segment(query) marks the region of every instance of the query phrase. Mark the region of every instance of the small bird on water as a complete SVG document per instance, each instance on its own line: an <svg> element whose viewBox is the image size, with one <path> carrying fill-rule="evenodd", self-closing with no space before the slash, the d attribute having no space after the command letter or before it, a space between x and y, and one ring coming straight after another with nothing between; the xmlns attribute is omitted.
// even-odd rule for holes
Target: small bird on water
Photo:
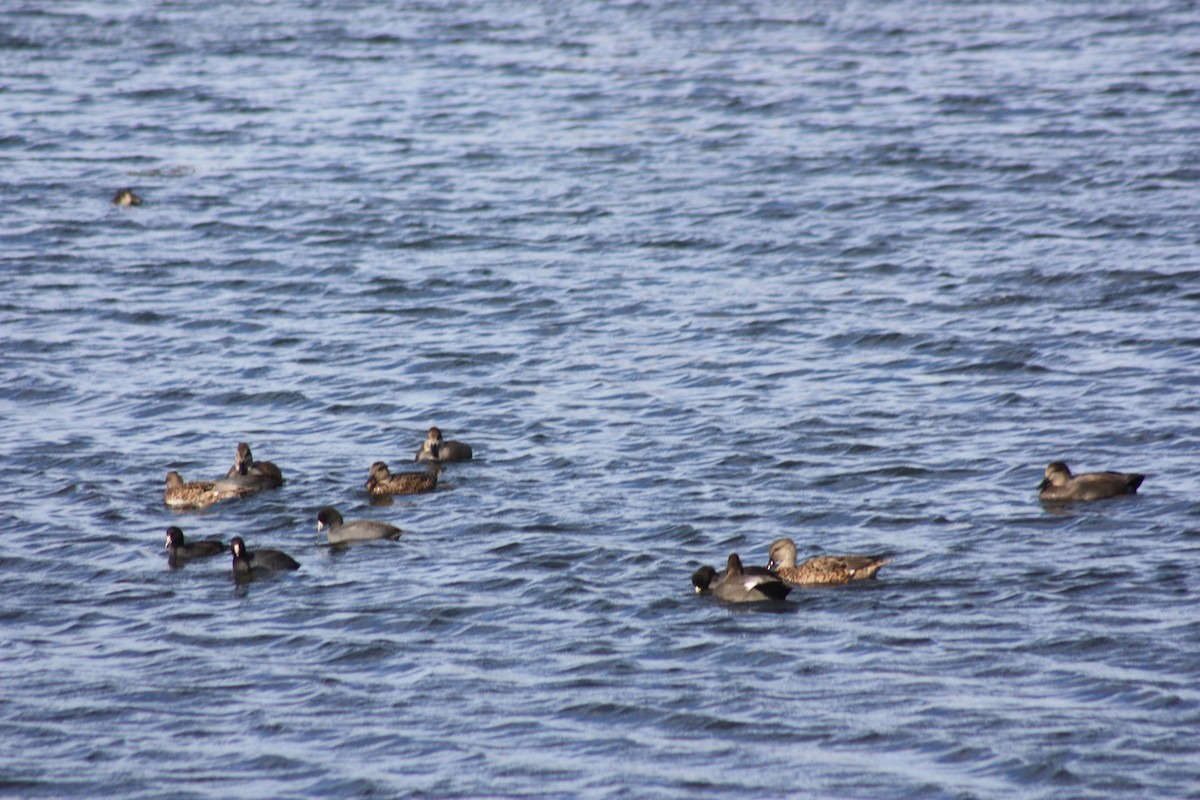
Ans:
<svg viewBox="0 0 1200 800"><path fill-rule="evenodd" d="M772 574L752 574L745 570L739 557L735 552L728 556L726 568L722 573L715 573L711 567L703 567L693 578L693 583L699 594L701 590L696 580L702 571L707 579L719 574L719 579L710 582L706 582L715 597L723 602L732 603L758 602L784 600L793 588Z"/></svg>
<svg viewBox="0 0 1200 800"><path fill-rule="evenodd" d="M241 537L232 537L230 544L232 551L232 569L235 577L245 577L269 572L295 570L299 568L300 564L287 554L279 550L265 549L254 551L249 551Z"/></svg>
<svg viewBox="0 0 1200 800"><path fill-rule="evenodd" d="M372 520L357 520L345 522L340 512L334 507L324 507L317 514L317 532L325 531L329 545L345 544L351 542L385 539L398 539L403 533L402 529L390 524Z"/></svg>
<svg viewBox="0 0 1200 800"><path fill-rule="evenodd" d="M174 525L167 529L165 548L168 553L168 564L173 568L182 565L192 559L213 556L225 552L228 548L221 540L211 539L194 542L186 542L182 530Z"/></svg>
<svg viewBox="0 0 1200 800"><path fill-rule="evenodd" d="M370 475L364 486L370 494L377 495L407 494L426 493L434 490L437 484L439 467L432 465L422 472L414 472L391 474L386 463L379 460L370 467Z"/></svg>
<svg viewBox="0 0 1200 800"><path fill-rule="evenodd" d="M874 579L878 571L889 562L883 555L824 555L811 557L797 566L796 562L797 552L795 543L789 538L781 538L773 542L769 549L768 569L775 571L781 579L789 583L804 585L839 585L861 580Z"/></svg>
<svg viewBox="0 0 1200 800"><path fill-rule="evenodd" d="M256 461L248 444L243 441L237 445L234 464L226 474L226 478L246 486L251 489L274 489L282 485L284 481L281 471L273 462L265 461Z"/></svg>
<svg viewBox="0 0 1200 800"><path fill-rule="evenodd" d="M1065 462L1055 460L1046 467L1043 480L1038 487L1040 499L1048 502L1093 501L1129 494L1135 494L1145 478L1143 474L1114 472L1084 473L1073 475Z"/></svg>
<svg viewBox="0 0 1200 800"><path fill-rule="evenodd" d="M473 450L469 445L455 440L445 440L441 430L436 426L429 429L426 440L422 444L414 457L414 461L456 462L473 460Z"/></svg>
<svg viewBox="0 0 1200 800"><path fill-rule="evenodd" d="M125 207L142 205L143 201L131 188L122 188L117 191L111 201L115 205Z"/></svg>

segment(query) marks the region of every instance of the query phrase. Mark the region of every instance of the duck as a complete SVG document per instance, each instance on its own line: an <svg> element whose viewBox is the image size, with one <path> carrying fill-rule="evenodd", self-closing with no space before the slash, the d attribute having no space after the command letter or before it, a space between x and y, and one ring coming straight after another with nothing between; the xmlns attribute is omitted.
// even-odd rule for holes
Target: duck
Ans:
<svg viewBox="0 0 1200 800"><path fill-rule="evenodd" d="M301 566L297 561L287 554L279 550L265 549L254 551L248 551L242 537L233 537L230 542L230 547L232 551L232 565L234 577L278 571L296 570Z"/></svg>
<svg viewBox="0 0 1200 800"><path fill-rule="evenodd" d="M186 544L183 532L178 526L167 527L165 548L168 553L168 566L175 567L181 565L194 558L209 557L225 552L228 548L222 541L215 539L203 540Z"/></svg>
<svg viewBox="0 0 1200 800"><path fill-rule="evenodd" d="M380 495L425 493L435 490L439 469L432 465L423 472L391 474L386 463L379 460L370 467L370 476L364 486L370 494Z"/></svg>
<svg viewBox="0 0 1200 800"><path fill-rule="evenodd" d="M281 471L274 463L267 461L256 461L253 457L250 447L246 442L240 442L237 446L234 464L226 474L227 479L258 489L274 489L282 485L284 481Z"/></svg>
<svg viewBox="0 0 1200 800"><path fill-rule="evenodd" d="M317 532L325 530L329 544L333 545L359 541L386 539L393 540L400 538L403 532L400 528L387 523L370 520L357 520L346 523L338 509L331 507L324 507L317 514Z"/></svg>
<svg viewBox="0 0 1200 800"><path fill-rule="evenodd" d="M135 206L139 206L143 204L142 198L135 193L131 188L121 188L116 192L111 201L115 205L124 207Z"/></svg>
<svg viewBox="0 0 1200 800"><path fill-rule="evenodd" d="M470 446L462 442L451 440L444 440L442 432L437 426L429 428L426 440L422 443L414 458L414 461L453 462L469 461L473 459L473 452Z"/></svg>
<svg viewBox="0 0 1200 800"><path fill-rule="evenodd" d="M206 508L222 500L243 496L250 491L247 487L237 485L224 480L218 481L207 481L185 482L178 471L169 471L166 477L166 489L164 495L164 500L167 506L175 508Z"/></svg>
<svg viewBox="0 0 1200 800"><path fill-rule="evenodd" d="M718 571L710 565L704 565L694 572L691 578L694 589L697 594L703 594L710 593L715 582L719 581L725 577L725 570ZM744 575L751 575L774 576L775 574L767 568L753 565L746 566L742 567Z"/></svg>
<svg viewBox="0 0 1200 800"><path fill-rule="evenodd" d="M731 553L728 558L726 567L720 579L710 585L713 595L721 601L732 603L774 601L784 600L793 588L774 575L749 574L745 571L737 553Z"/></svg>
<svg viewBox="0 0 1200 800"><path fill-rule="evenodd" d="M1043 480L1038 487L1040 500L1051 502L1092 501L1130 494L1135 494L1145 478L1144 474L1112 472L1084 473L1073 475L1065 462L1055 460L1046 467Z"/></svg>
<svg viewBox="0 0 1200 800"><path fill-rule="evenodd" d="M839 585L859 580L874 579L877 572L890 561L881 555L825 555L812 557L796 566L796 545L791 538L779 538L770 545L768 569L775 570L780 579L792 584L811 585Z"/></svg>

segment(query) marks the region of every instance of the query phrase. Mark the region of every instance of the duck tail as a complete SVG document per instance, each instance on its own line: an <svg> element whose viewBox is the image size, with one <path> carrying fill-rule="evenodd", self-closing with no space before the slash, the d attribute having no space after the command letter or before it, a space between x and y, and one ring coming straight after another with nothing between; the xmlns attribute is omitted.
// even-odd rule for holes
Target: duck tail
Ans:
<svg viewBox="0 0 1200 800"><path fill-rule="evenodd" d="M851 580L873 580L880 569L890 563L892 560L882 555L867 557L866 563L854 566L851 576Z"/></svg>

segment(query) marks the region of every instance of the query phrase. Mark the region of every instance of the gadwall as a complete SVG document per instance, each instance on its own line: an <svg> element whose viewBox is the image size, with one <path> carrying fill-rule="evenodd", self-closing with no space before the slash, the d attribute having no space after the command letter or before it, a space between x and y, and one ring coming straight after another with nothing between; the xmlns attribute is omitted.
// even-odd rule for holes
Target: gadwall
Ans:
<svg viewBox="0 0 1200 800"><path fill-rule="evenodd" d="M280 470L274 463L267 461L256 461L253 457L250 447L247 443L243 442L237 445L234 464L227 473L225 478L258 489L272 489L277 488L283 484L284 480Z"/></svg>
<svg viewBox="0 0 1200 800"><path fill-rule="evenodd" d="M174 526L167 528L165 547L168 553L168 566L175 567L181 565L194 558L208 557L220 554L228 549L224 542L216 539L210 539L189 543L185 542L185 537L180 528Z"/></svg>
<svg viewBox="0 0 1200 800"><path fill-rule="evenodd" d="M318 532L325 530L329 544L333 545L359 541L386 539L398 539L404 532L397 527L387 523L370 520L357 520L346 523L338 510L332 507L325 507L318 512L317 519Z"/></svg>
<svg viewBox="0 0 1200 800"><path fill-rule="evenodd" d="M729 555L726 567L720 579L711 584L712 594L721 601L734 603L784 600L792 588L778 578L772 575L763 575L749 574L744 571L739 556L735 553Z"/></svg>
<svg viewBox="0 0 1200 800"><path fill-rule="evenodd" d="M444 440L441 430L437 427L431 427L425 440L416 454L414 461L456 462L473 460L473 452L471 447L464 443L452 440Z"/></svg>
<svg viewBox="0 0 1200 800"><path fill-rule="evenodd" d="M792 584L815 585L839 585L859 580L874 579L878 570L890 562L881 555L860 555L814 556L797 566L796 561L797 552L795 543L789 538L781 538L772 543L769 549L768 569L775 570L780 578Z"/></svg>
<svg viewBox="0 0 1200 800"><path fill-rule="evenodd" d="M1141 474L1128 474L1115 472L1087 473L1072 475L1066 463L1056 460L1046 467L1043 480L1038 487L1040 500L1056 502L1099 500L1127 494L1135 494L1145 477Z"/></svg>
<svg viewBox="0 0 1200 800"><path fill-rule="evenodd" d="M725 577L725 570L718 571L710 565L705 565L698 569L691 578L695 592L700 595L711 592L714 584ZM753 565L749 566L743 565L742 570L744 575L775 576L768 568Z"/></svg>
<svg viewBox="0 0 1200 800"><path fill-rule="evenodd" d="M125 207L142 205L142 198L135 193L131 188L122 188L117 191L111 200L112 204Z"/></svg>
<svg viewBox="0 0 1200 800"><path fill-rule="evenodd" d="M164 499L166 505L175 508L205 508L225 499L244 496L251 491L248 487L239 486L226 480L185 482L177 471L167 472Z"/></svg>
<svg viewBox="0 0 1200 800"><path fill-rule="evenodd" d="M233 537L230 542L233 556L232 563L234 576L245 576L258 573L299 569L300 564L284 552L277 550L267 549L252 551L247 550L242 537Z"/></svg>
<svg viewBox="0 0 1200 800"><path fill-rule="evenodd" d="M373 464L370 469L370 476L364 486L370 494L381 495L426 493L434 490L437 484L439 468L431 464L424 472L391 474L386 463L381 461Z"/></svg>

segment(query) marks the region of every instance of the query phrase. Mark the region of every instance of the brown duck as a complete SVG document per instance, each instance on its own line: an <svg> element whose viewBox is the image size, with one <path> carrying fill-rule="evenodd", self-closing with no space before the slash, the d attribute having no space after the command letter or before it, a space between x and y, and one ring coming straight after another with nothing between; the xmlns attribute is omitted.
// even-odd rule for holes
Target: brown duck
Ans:
<svg viewBox="0 0 1200 800"><path fill-rule="evenodd" d="M122 188L116 192L111 201L115 205L125 207L142 205L143 201L131 188Z"/></svg>
<svg viewBox="0 0 1200 800"><path fill-rule="evenodd" d="M427 437L415 455L414 460L419 461L451 462L468 461L473 459L473 452L471 447L465 443L453 440L445 440L441 430L437 427L431 427L428 432Z"/></svg>
<svg viewBox="0 0 1200 800"><path fill-rule="evenodd" d="M370 476L364 486L370 494L381 495L429 493L436 487L439 469L433 466L422 472L409 472L392 475L386 463L381 461L373 464L370 469Z"/></svg>
<svg viewBox="0 0 1200 800"><path fill-rule="evenodd" d="M770 545L768 568L775 570L780 578L788 583L808 585L839 585L859 580L874 579L878 570L890 562L881 555L857 555L815 556L796 566L796 544L789 538L780 538Z"/></svg>
<svg viewBox="0 0 1200 800"><path fill-rule="evenodd" d="M225 499L246 496L251 490L224 480L210 481L185 482L177 471L170 471L166 477L166 487L164 498L166 505L176 508L205 508Z"/></svg>
<svg viewBox="0 0 1200 800"><path fill-rule="evenodd" d="M245 485L254 489L274 489L282 485L284 481L281 471L273 462L265 461L256 461L248 444L244 442L237 444L234 464L226 474L226 478Z"/></svg>
<svg viewBox="0 0 1200 800"><path fill-rule="evenodd" d="M1049 464L1046 468L1043 481L1039 485L1039 498L1044 501L1054 502L1091 501L1105 499L1121 495L1136 493L1145 476L1141 474L1128 474L1115 472L1085 473L1073 476L1066 463L1058 460Z"/></svg>

